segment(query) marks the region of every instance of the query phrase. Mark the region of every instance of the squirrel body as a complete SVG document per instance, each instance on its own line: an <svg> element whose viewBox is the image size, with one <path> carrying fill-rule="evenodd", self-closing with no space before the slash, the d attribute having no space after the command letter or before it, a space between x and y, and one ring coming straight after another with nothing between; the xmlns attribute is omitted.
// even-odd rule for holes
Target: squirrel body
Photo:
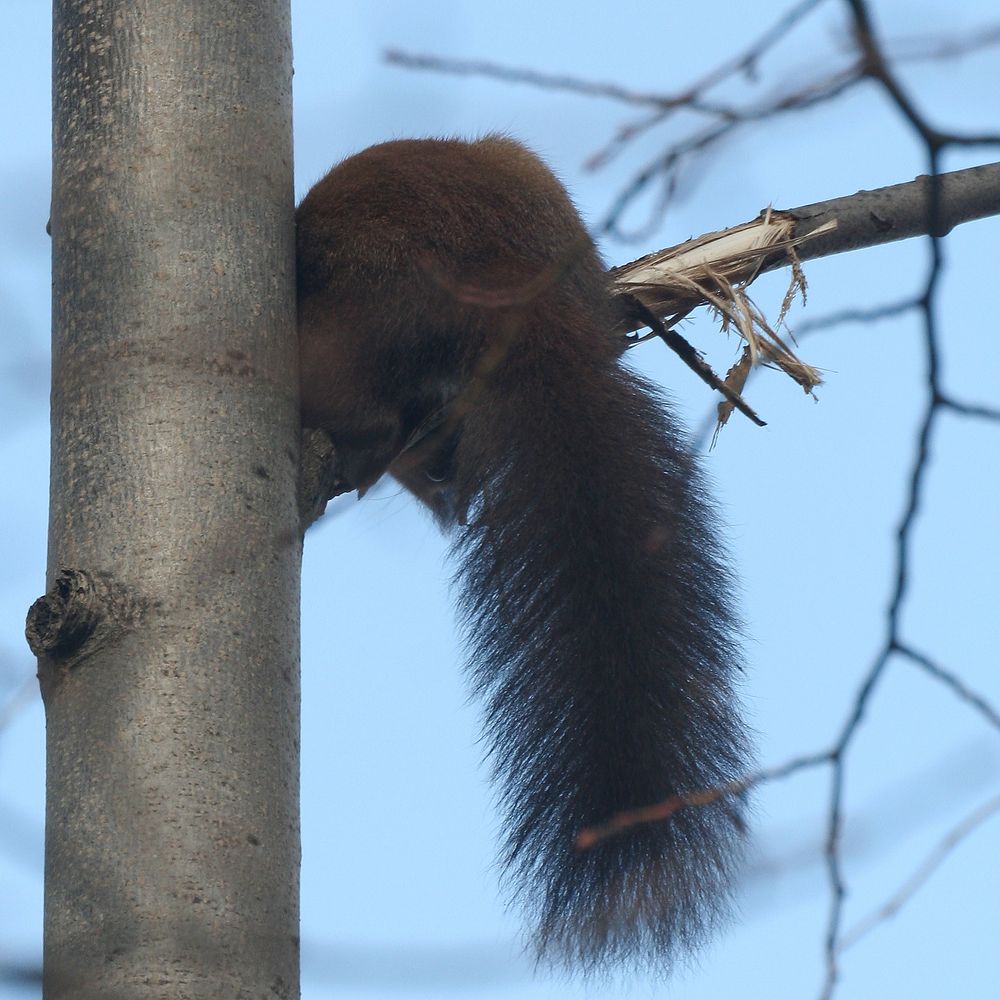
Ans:
<svg viewBox="0 0 1000 1000"><path fill-rule="evenodd" d="M662 967L698 943L726 912L743 833L742 797L725 791L748 767L748 740L735 705L732 681L740 663L731 582L699 471L657 393L621 365L604 266L565 189L538 157L510 138L490 136L480 140L402 140L374 146L340 163L312 188L297 210L297 253L303 425L325 430L333 440L341 486L364 491L387 470L419 497L453 533L462 611L468 628L473 689L483 699L487 751L508 825L500 862L511 894L529 913L540 957L590 969L618 962ZM584 850L574 848L575 835L624 811L711 789L723 790L704 805L684 805L663 821L635 825Z"/></svg>

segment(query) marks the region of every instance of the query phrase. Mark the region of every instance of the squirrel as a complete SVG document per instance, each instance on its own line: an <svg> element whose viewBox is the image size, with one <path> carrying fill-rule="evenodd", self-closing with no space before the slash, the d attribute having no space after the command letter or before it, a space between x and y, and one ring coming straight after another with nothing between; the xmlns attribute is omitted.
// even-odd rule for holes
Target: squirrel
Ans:
<svg viewBox="0 0 1000 1000"><path fill-rule="evenodd" d="M732 581L703 479L686 442L656 391L621 364L623 341L613 335L617 312L598 253L564 186L533 152L506 136L490 135L475 141L433 139L388 141L347 158L313 186L296 210L302 426L326 431L335 449L337 492L364 491L388 471L428 506L454 539L460 609L469 632L471 687L483 701L486 750L507 824L500 865L509 895L529 914L535 952L544 961L592 971L618 965L664 969L700 943L728 911L734 872L743 850L745 802L736 789L749 764L749 741L733 692L741 657ZM636 824L581 851L574 840L581 830L674 796L685 802L664 821Z"/></svg>

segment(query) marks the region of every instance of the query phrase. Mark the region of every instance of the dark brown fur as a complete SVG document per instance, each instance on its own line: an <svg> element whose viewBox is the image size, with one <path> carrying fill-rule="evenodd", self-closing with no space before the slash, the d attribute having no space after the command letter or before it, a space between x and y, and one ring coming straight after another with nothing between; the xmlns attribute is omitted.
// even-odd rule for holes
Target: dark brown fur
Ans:
<svg viewBox="0 0 1000 1000"><path fill-rule="evenodd" d="M502 863L512 894L531 913L539 955L590 969L614 961L662 966L701 939L724 912L741 840L741 800L727 795L707 806L683 808L665 822L640 826L580 853L572 846L576 832L624 810L728 783L747 767L747 738L735 710L731 683L738 661L730 582L698 471L656 393L620 365L603 266L565 190L539 159L511 139L491 137L475 142L433 140L392 142L370 148L336 167L310 191L297 211L303 423L331 434L344 482L362 490L388 470L428 504L454 534L475 691L484 699L486 743L508 824Z"/></svg>

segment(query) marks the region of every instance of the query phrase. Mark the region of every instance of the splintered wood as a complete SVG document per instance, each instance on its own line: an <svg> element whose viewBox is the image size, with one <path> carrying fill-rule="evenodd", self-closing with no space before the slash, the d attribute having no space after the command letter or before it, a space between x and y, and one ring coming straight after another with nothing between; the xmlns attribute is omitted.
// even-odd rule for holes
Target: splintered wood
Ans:
<svg viewBox="0 0 1000 1000"><path fill-rule="evenodd" d="M720 232L711 233L648 255L610 271L612 292L635 298L671 328L699 306L706 305L718 315L724 333L733 327L746 343L741 357L727 374L724 383L738 396L751 369L764 363L781 369L809 393L823 381L817 369L801 361L778 333L796 293L805 299L806 283L795 249L797 245L837 226L832 221L803 237L795 238L796 219L790 214L767 209L757 219ZM790 266L790 283L776 321L770 323L745 290L764 270L773 268L780 261ZM719 425L724 424L734 405L727 400L720 404ZM628 333L640 328L640 323L633 320L621 328Z"/></svg>

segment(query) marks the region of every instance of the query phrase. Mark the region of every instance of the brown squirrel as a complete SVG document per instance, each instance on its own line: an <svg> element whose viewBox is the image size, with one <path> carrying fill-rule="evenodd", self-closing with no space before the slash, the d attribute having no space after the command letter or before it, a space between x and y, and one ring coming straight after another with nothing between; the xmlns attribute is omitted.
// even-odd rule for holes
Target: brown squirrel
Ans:
<svg viewBox="0 0 1000 1000"><path fill-rule="evenodd" d="M297 210L297 267L303 425L327 431L335 446L339 489L365 490L387 470L424 501L453 533L463 611L470 636L472 684L485 703L485 737L508 826L501 862L512 895L532 917L536 952L544 959L592 969L615 962L662 967L699 942L726 911L743 832L742 796L721 793L706 804L682 806L665 821L636 825L583 851L573 846L578 832L626 810L709 789L723 789L748 767L748 738L736 710L732 681L740 661L730 579L699 470L655 391L620 364L622 348L612 333L617 313L599 256L563 186L534 154L508 137L489 136L478 141L406 140L376 145L340 163L312 188Z"/></svg>

